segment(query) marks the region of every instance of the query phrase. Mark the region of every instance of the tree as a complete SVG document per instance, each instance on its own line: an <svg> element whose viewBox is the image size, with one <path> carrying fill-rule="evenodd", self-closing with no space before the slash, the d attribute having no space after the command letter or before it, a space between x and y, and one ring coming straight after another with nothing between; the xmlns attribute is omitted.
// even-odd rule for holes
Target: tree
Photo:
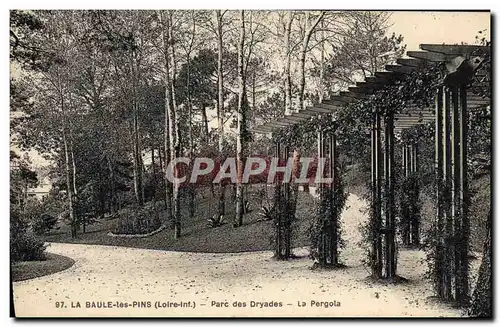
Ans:
<svg viewBox="0 0 500 327"><path fill-rule="evenodd" d="M29 158L25 158L21 159L14 151L10 151L11 173L11 181L10 202L15 205L22 210L23 212L25 208L28 200L28 189L32 188L37 186L39 182L38 180L37 173L30 168Z"/></svg>
<svg viewBox="0 0 500 327"><path fill-rule="evenodd" d="M43 22L35 12L18 10L10 10L10 55L11 61L21 65L22 67L39 68L43 63L42 56L47 54L42 47L42 45L31 38L31 34L35 34L43 29Z"/></svg>
<svg viewBox="0 0 500 327"><path fill-rule="evenodd" d="M58 124L50 132L57 145L62 146L62 151L64 155L66 187L69 214L72 226L72 236L76 238L77 230L77 218L74 210L76 169L72 144L72 116L70 112L72 105L72 92L74 84L74 80L71 74L72 64L69 59L75 52L74 40L66 33L70 28L68 21L67 13L59 12L50 15L56 20L44 19L44 14L36 13L44 23L43 27L44 33L32 35L34 44L43 44L42 51L45 55L38 65L33 67L36 71L36 75L32 77L40 83L37 94L38 98L34 100L37 114L43 115L47 118L52 117Z"/></svg>
<svg viewBox="0 0 500 327"><path fill-rule="evenodd" d="M351 12L345 12L335 31L335 37L326 39L326 41L332 49L332 56L326 61L325 74L326 80L330 81L327 85L329 89L337 90L340 88L353 84L361 78L365 78L372 75L378 70L382 70L386 64L393 62L404 54L406 47L403 43L403 36L394 34L387 36L387 31L390 26L389 21L391 14L388 12L371 12L373 11L361 12L353 11Z"/></svg>
<svg viewBox="0 0 500 327"><path fill-rule="evenodd" d="M312 22L310 22L310 15L309 11L306 11L304 21L304 35L302 40L302 44L300 52L299 67L300 80L299 87L299 110L304 109L305 83L305 70L306 56L309 50L309 43L310 39L316 28L323 18L325 14L322 10Z"/></svg>
<svg viewBox="0 0 500 327"><path fill-rule="evenodd" d="M236 220L233 226L241 226L243 219L243 187L242 182L246 148L246 140L247 136L246 123L246 118L248 106L248 103L246 95L246 76L244 64L245 29L245 14L243 10L240 13L240 37L238 51L238 68L239 84L237 126L237 143L236 147L237 165L237 170L238 174L236 190Z"/></svg>
<svg viewBox="0 0 500 327"><path fill-rule="evenodd" d="M127 199L118 199L119 193L128 192L128 159L131 151L136 164L133 172L137 186L134 190L136 201L143 197L142 176L144 172L141 145L144 135L151 132L132 127L144 124L146 115L139 108L147 106L146 88L142 84L150 67L147 61L149 46L144 40L149 15L134 16L123 12L121 17L109 12L81 12L35 12L45 24L46 33L30 34L30 43L45 45L44 51L54 51L53 55L44 56L45 61L39 60L36 66L27 66L15 84L23 85L24 92L29 94L28 101L17 101L23 114L14 128L23 149L34 147L55 162L54 171L65 176L68 202L72 202L69 210L73 223L73 236L83 221L76 213L93 199L97 199L96 214L102 215L106 211L116 211ZM134 42L127 30L141 25L144 30L135 32L142 51L135 59L131 55ZM87 185L93 185L85 195L78 194ZM136 76L136 83L128 83L130 76ZM140 19L144 24L135 24L133 19ZM135 137L127 137L126 132L130 132ZM121 20L127 24L114 24ZM138 73L131 75L131 70ZM60 121L59 125L53 123Z"/></svg>
<svg viewBox="0 0 500 327"><path fill-rule="evenodd" d="M207 145L209 140L209 130L207 114L206 110L212 101L216 101L218 95L216 77L217 54L211 50L205 48L199 50L197 54L181 67L178 78L179 85L185 85L185 87L179 87L178 94L180 102L186 104L191 103L191 107L197 107L202 117L202 127L203 133L201 141ZM191 111L192 115L194 115L194 111Z"/></svg>
<svg viewBox="0 0 500 327"><path fill-rule="evenodd" d="M286 14L286 18L284 30L284 38L285 60L284 76L285 92L285 115L292 113L292 80L290 67L291 63L292 49L290 43L290 39L293 20L295 16L294 17L294 12L290 11Z"/></svg>
<svg viewBox="0 0 500 327"><path fill-rule="evenodd" d="M159 15L160 23L162 30L161 35L163 48L164 62L165 106L165 148L169 152L166 158L168 163L180 156L181 147L180 140L178 113L177 101L175 93L175 88L177 75L176 62L175 40L173 36L173 21L174 13L160 11ZM171 195L169 186L168 175L177 176L177 172L175 166L170 166L172 171L165 170L165 180L167 187L167 199L171 204L169 211L170 216L172 219L174 230L174 237L179 238L181 234L179 191L180 186L177 182L172 183Z"/></svg>
<svg viewBox="0 0 500 327"><path fill-rule="evenodd" d="M218 94L217 103L218 140L218 147L219 153L223 153L224 139L224 86L223 63L223 24L224 26L223 18L227 11L222 12L219 10L214 11L215 27L215 33L217 40L217 80L218 84L217 89ZM223 216L225 213L225 187L222 183L219 188L218 216Z"/></svg>

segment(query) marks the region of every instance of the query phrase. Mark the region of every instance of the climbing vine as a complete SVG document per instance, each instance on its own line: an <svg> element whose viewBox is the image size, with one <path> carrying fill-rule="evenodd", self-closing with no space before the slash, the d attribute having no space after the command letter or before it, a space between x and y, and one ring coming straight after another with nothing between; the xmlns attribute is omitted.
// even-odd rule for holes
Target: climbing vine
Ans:
<svg viewBox="0 0 500 327"><path fill-rule="evenodd" d="M342 237L342 225L341 218L342 212L345 206L348 194L345 190L342 179L340 166L336 170L337 177L334 182L334 186L321 188L315 213L315 220L309 230L309 236L311 241L310 250L310 257L321 266L330 266L335 267L340 265L338 258L338 253L332 253L325 249L323 245L325 234L331 242L335 242L335 248L342 249L345 243ZM329 262L325 256L328 252L336 262ZM334 229L336 236L332 235Z"/></svg>

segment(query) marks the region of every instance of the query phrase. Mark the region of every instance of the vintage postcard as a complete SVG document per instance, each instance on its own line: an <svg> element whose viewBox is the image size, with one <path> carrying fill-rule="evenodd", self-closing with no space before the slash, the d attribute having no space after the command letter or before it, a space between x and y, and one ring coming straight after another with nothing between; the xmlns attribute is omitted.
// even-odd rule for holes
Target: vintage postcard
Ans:
<svg viewBox="0 0 500 327"><path fill-rule="evenodd" d="M432 317L492 318L492 208L491 12L483 11L204 10L23 10L10 10L10 250L11 316L19 318L48 317Z"/></svg>

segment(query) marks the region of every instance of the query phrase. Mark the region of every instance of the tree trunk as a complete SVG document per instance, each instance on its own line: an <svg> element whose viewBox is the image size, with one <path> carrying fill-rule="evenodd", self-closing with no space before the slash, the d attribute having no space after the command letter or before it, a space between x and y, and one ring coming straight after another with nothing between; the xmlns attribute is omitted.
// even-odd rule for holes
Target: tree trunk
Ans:
<svg viewBox="0 0 500 327"><path fill-rule="evenodd" d="M222 20L222 15L220 10L216 10L215 13L217 25L217 45L218 51L217 68L218 92L217 111L217 115L219 134L219 151L223 151L224 129L224 99L223 66L223 57Z"/></svg>
<svg viewBox="0 0 500 327"><path fill-rule="evenodd" d="M298 110L304 110L305 86L305 66L306 56L308 51L308 47L311 36L317 26L324 16L324 12L321 12L313 24L307 29L309 18L309 12L306 12L305 22L305 26L306 32L302 44L302 48L300 54L299 70L300 74L299 93L299 103ZM292 187L292 199L290 204L290 211L289 209L290 218L294 216L296 211L296 206L298 195L298 184L293 182ZM293 156L293 162L294 170L296 170L298 166L300 158L300 154L297 149L294 149Z"/></svg>
<svg viewBox="0 0 500 327"><path fill-rule="evenodd" d="M170 189L169 191L168 186L166 178L162 178L162 184L165 191L167 195L163 197L164 201L164 205L165 209L171 208L170 199L171 201L170 193L171 195ZM160 145L159 149L158 150L159 161L160 169L160 174L161 176L165 176L166 172L164 170L164 166L163 162L164 162L163 158L166 156L165 153L164 147ZM167 214L168 216L168 211Z"/></svg>
<svg viewBox="0 0 500 327"><path fill-rule="evenodd" d="M156 200L156 188L157 190L156 181L156 176L155 157L155 153L153 145L151 148L151 158L152 164L151 162L152 172L152 199L155 200Z"/></svg>
<svg viewBox="0 0 500 327"><path fill-rule="evenodd" d="M133 156L134 190L137 203L139 206L143 206L143 201L142 190L143 186L142 173L142 165L141 150L139 142L140 137L139 134L138 102L137 87L137 70L135 67L137 60L135 51L132 51L130 57L130 61L132 84L132 128Z"/></svg>
<svg viewBox="0 0 500 327"><path fill-rule="evenodd" d="M325 54L325 42L321 43L320 64L320 73L319 80L320 78L319 85L319 100L320 104L323 101L324 97L325 90L324 81L324 74ZM321 31L322 39L324 39L324 31ZM323 20L321 21L321 25L322 29L324 27Z"/></svg>
<svg viewBox="0 0 500 327"><path fill-rule="evenodd" d="M190 89L190 67L191 63L190 59L190 51L187 55L187 72L186 85L188 108L188 136L189 158L193 161L194 153L193 129L192 126L192 114L193 110ZM189 217L192 218L194 217L196 207L195 205L196 189L196 185L189 184L188 188L189 192ZM195 32L195 26L196 21L192 11L193 25L193 31L192 38L194 38Z"/></svg>
<svg viewBox="0 0 500 327"><path fill-rule="evenodd" d="M171 157L171 161L180 156L180 137L178 125L179 125L175 91L176 65L174 42L172 27L172 12L170 12L169 17L167 21L168 43L167 51L170 50L171 70L171 75L170 79L171 87L171 105L168 112L169 120L169 133ZM174 220L174 239L180 238L181 234L180 206L179 191L180 185L176 182L173 183L172 198L172 208ZM178 172L176 167L173 167L173 176L178 176Z"/></svg>
<svg viewBox="0 0 500 327"><path fill-rule="evenodd" d="M234 226L241 226L243 218L243 191L244 191L242 183L245 156L247 131L246 130L246 112L247 108L246 89L246 79L243 60L244 57L245 25L244 11L242 9L240 16L241 25L240 26L240 36L238 52L238 68L239 86L238 109L236 150L237 152L237 170L238 174L237 178L236 197L236 218Z"/></svg>
<svg viewBox="0 0 500 327"><path fill-rule="evenodd" d="M256 70L253 70L252 77L252 110L255 110L256 102Z"/></svg>
<svg viewBox="0 0 500 327"><path fill-rule="evenodd" d="M73 140L71 127L69 131L70 141L70 150L72 169L72 179L74 196L76 197L78 196L76 178L76 168L74 152L73 147Z"/></svg>
<svg viewBox="0 0 500 327"><path fill-rule="evenodd" d="M217 111L218 131L218 145L219 155L222 155L224 150L223 148L224 136L224 93L223 70L223 40L222 36L223 30L223 15L220 10L216 10L214 13L217 26L217 41L218 57L217 61L218 91ZM219 186L219 193L218 216L225 215L225 186L221 184Z"/></svg>
<svg viewBox="0 0 500 327"><path fill-rule="evenodd" d="M141 206L143 205L142 190L142 173L140 156L139 139L138 133L139 133L138 121L134 102L134 109L132 127L133 154L133 162L134 184L134 191L136 200L138 205Z"/></svg>
<svg viewBox="0 0 500 327"><path fill-rule="evenodd" d="M145 186L144 177L146 174L146 169L144 163L144 161L142 155L142 145L140 141L139 142L139 160L140 168L141 184L140 182L141 190L141 198L144 204L145 200Z"/></svg>
<svg viewBox="0 0 500 327"><path fill-rule="evenodd" d="M73 141L73 130L72 126L71 121L68 122L68 126L69 132L68 130L69 138L69 147L71 159L72 171L73 196L74 196L75 201L77 201L78 197L76 178L77 173L76 168L74 152ZM71 106L72 105L72 101L71 92L69 95L69 105Z"/></svg>
<svg viewBox="0 0 500 327"><path fill-rule="evenodd" d="M205 143L208 144L209 142L209 129L208 122L207 109L207 105L203 103L201 105L201 111L202 119L204 134Z"/></svg>
<svg viewBox="0 0 500 327"><path fill-rule="evenodd" d="M65 123L63 119L62 126L62 133L64 149L65 159L65 169L67 192L67 197L69 214L71 225L71 234L72 238L76 238L77 234L77 230L78 224L75 217L73 201L73 192L72 188L73 188L71 180L72 180L71 176L70 159L69 150L66 131ZM61 100L61 107L64 112L64 107L63 100Z"/></svg>
<svg viewBox="0 0 500 327"><path fill-rule="evenodd" d="M167 177L168 173L166 168L171 159L171 136L170 123L172 114L171 113L171 104L172 100L171 97L170 74L169 49L169 44L167 38L169 25L168 24L163 16L163 11L160 11L158 15L162 29L162 40L164 59L164 77L165 99L164 146L164 153L165 173L164 177L165 187L165 202L167 213L167 219L173 220L172 226L174 223L172 199L171 183L169 182Z"/></svg>
<svg viewBox="0 0 500 327"><path fill-rule="evenodd" d="M299 91L299 110L304 109L305 87L305 69L306 55L307 55L310 38L316 27L322 19L324 15L324 12L321 12L319 16L318 16L313 24L307 29L308 22L309 20L309 12L306 12L305 21L305 26L306 32L302 42L302 46L300 54L299 69L300 76Z"/></svg>
<svg viewBox="0 0 500 327"><path fill-rule="evenodd" d="M284 57L285 63L284 73L285 85L285 115L288 115L292 113L292 86L290 66L291 66L291 57L290 40L291 28L294 16L293 12L288 12L287 19L285 26L284 46L285 52L285 59Z"/></svg>
<svg viewBox="0 0 500 327"><path fill-rule="evenodd" d="M112 214L116 212L117 208L116 192L115 189L114 171L111 160L109 155L107 155L107 160L109 176L110 197L111 204L110 207L110 213Z"/></svg>
<svg viewBox="0 0 500 327"><path fill-rule="evenodd" d="M77 174L76 168L74 152L73 147L73 140L72 133L71 124L69 124L69 134L69 154L71 158L72 181L73 195L73 210L77 212L78 212L78 196L76 180L76 172ZM78 223L76 229L79 229L80 227ZM77 219L77 217L75 217L75 222ZM85 234L85 229L84 232Z"/></svg>

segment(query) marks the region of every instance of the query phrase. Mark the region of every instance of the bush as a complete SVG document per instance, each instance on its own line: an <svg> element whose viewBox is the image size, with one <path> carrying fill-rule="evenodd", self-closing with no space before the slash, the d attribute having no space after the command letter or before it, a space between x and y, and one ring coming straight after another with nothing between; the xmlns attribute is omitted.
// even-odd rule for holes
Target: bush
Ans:
<svg viewBox="0 0 500 327"><path fill-rule="evenodd" d="M23 217L28 223L31 227L34 233L38 235L42 235L48 232L55 227L58 221L58 216L61 211L61 202L54 198L54 196L50 196L45 198L41 202L36 199L29 199L27 202L23 211Z"/></svg>
<svg viewBox="0 0 500 327"><path fill-rule="evenodd" d="M219 227L225 224L223 215L219 215L215 214L214 216L208 219L207 218L208 224L209 226L213 228Z"/></svg>
<svg viewBox="0 0 500 327"><path fill-rule="evenodd" d="M57 222L58 218L47 213L43 213L43 214L37 216L33 222L33 230L36 234L40 235L44 234L48 232L55 227L55 226Z"/></svg>
<svg viewBox="0 0 500 327"><path fill-rule="evenodd" d="M275 211L274 206L263 206L261 207L261 211L259 214L259 221L266 221L273 220L274 218L274 213Z"/></svg>
<svg viewBox="0 0 500 327"><path fill-rule="evenodd" d="M123 209L118 213L118 224L114 234L128 234L132 235L137 234L147 234L158 229L161 225L161 221L158 206L150 204L141 207L131 207Z"/></svg>
<svg viewBox="0 0 500 327"><path fill-rule="evenodd" d="M15 208L14 210L11 210L10 241L10 252L11 262L21 261L46 260L44 251L46 247L43 242L36 238L28 223Z"/></svg>
<svg viewBox="0 0 500 327"><path fill-rule="evenodd" d="M492 263L491 242L492 244L491 233L491 210L490 208L489 218L487 224L487 237L484 245L483 256L478 275L476 285L469 308L469 313L471 317L491 318L493 315L493 309L492 274Z"/></svg>

